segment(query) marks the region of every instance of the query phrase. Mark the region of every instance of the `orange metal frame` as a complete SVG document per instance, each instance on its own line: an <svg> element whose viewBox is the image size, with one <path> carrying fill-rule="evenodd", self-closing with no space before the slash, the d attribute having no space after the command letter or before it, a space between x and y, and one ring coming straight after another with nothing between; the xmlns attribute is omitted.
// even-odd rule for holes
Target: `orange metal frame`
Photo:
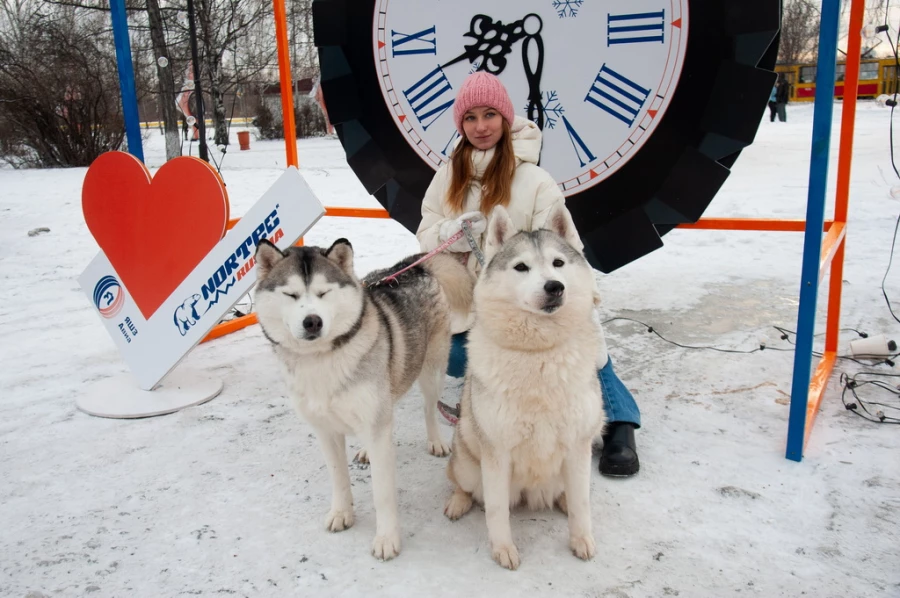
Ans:
<svg viewBox="0 0 900 598"><path fill-rule="evenodd" d="M845 253L850 181L854 140L861 48L861 32L863 25L865 6L864 0L852 0L847 48L845 88L840 138L834 218L835 224L824 238L819 273L820 281L826 270L830 269L826 330L825 350L810 381L803 446L807 444L817 414L836 360L839 338L843 270Z"/></svg>
<svg viewBox="0 0 900 598"><path fill-rule="evenodd" d="M846 96L843 106L834 219L825 222L819 273L819 280L830 269L825 350L810 381L804 441L806 445L836 360L839 336L841 297L851 169L860 63L861 35L865 5L864 0L852 0L848 41L845 81ZM292 90L284 0L274 0L276 28L279 56L279 66L287 159L289 165L298 166ZM805 221L749 218L702 218L695 223L678 225L677 228L691 230L770 231L777 232L805 232ZM207 342L257 323L256 313L252 313L216 325L201 342ZM386 210L378 208L327 207L324 216L385 219L391 218ZM231 219L228 224L229 230L239 219ZM297 244L302 245L302 238Z"/></svg>

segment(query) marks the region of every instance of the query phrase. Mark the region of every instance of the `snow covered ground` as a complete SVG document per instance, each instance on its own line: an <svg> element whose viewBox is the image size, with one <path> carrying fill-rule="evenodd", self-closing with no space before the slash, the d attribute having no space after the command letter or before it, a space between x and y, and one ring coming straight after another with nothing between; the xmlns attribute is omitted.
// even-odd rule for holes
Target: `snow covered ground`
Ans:
<svg viewBox="0 0 900 598"><path fill-rule="evenodd" d="M351 466L357 518L354 528L336 535L322 529L331 493L327 472L310 428L292 412L267 342L257 326L200 346L184 362L223 378L225 391L210 403L164 417L130 421L95 419L76 410L75 403L96 381L125 370L119 356L75 280L98 249L81 218L80 187L86 170L0 171L0 545L0 596L285 596L290 595L495 596L548 595L601 597L734 596L897 597L900 589L900 427L868 423L843 409L837 375L833 377L803 463L785 461L784 453L793 353L768 350L747 355L677 348L627 321L612 321L606 328L616 369L638 398L645 424L637 434L643 470L631 480L593 478L592 497L598 556L586 564L568 553L565 517L556 512L514 513L512 526L523 560L519 572L504 571L491 562L483 513L478 509L454 524L441 515L449 490L444 461L427 455L418 392L399 403L396 432L403 552L397 560L380 564L369 555L374 523L369 470ZM606 314L641 319L675 342L751 350L765 337L770 348L789 346L771 326L795 329L802 234L675 231L664 237L665 248L601 279ZM880 290L900 203L889 191L900 184L889 165L888 110L864 103L859 112L844 287L843 325L900 340L900 326L889 314ZM746 150L706 215L804 218L813 107L791 105L788 124L763 122L756 143ZM309 244L326 244L343 235L355 245L359 274L418 250L414 237L394 222L325 218L306 237ZM336 139L300 141L301 171L325 205L375 206L351 172ZM283 144L253 140L250 152L239 152L236 141L222 163L234 215L243 214L285 168ZM163 138L151 130L144 145L151 168L163 163ZM900 300L900 271L888 277L887 293ZM444 398L453 403L459 387L448 380ZM837 371L859 371L861 366L841 361ZM44 225L51 232L28 238L27 231ZM841 353L856 334L842 335Z"/></svg>

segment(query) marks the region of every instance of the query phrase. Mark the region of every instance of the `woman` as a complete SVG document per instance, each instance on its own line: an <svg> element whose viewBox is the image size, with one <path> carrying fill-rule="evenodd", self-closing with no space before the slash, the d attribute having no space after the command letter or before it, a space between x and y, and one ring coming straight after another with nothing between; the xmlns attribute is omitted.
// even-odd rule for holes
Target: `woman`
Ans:
<svg viewBox="0 0 900 598"><path fill-rule="evenodd" d="M777 84L773 86L770 95L768 105L770 112L770 122L774 122L776 117L777 111L777 96L778 88Z"/></svg>
<svg viewBox="0 0 900 598"><path fill-rule="evenodd" d="M542 227L554 205L566 201L550 173L537 166L541 147L541 132L533 122L515 115L512 102L504 86L496 76L481 71L468 76L461 88L454 103L455 124L461 136L448 163L439 169L427 191L422 206L422 219L417 234L422 251L431 251L461 230L462 222L468 220L474 238L480 247L493 207L503 205L518 228L529 231ZM634 430L640 427L640 412L632 396L615 374L603 343L598 358L598 375L603 389L604 405L609 423L603 436L604 445L599 468L602 474L613 476L631 476L640 469L634 439ZM462 378L465 370L465 333L454 335L448 375ZM449 246L448 251L460 253L470 269L477 273L480 267L464 236Z"/></svg>
<svg viewBox="0 0 900 598"><path fill-rule="evenodd" d="M779 121L780 122L786 122L787 118L786 113L786 106L789 100L790 94L790 87L787 81L783 75L779 75L778 82L776 86L776 109Z"/></svg>

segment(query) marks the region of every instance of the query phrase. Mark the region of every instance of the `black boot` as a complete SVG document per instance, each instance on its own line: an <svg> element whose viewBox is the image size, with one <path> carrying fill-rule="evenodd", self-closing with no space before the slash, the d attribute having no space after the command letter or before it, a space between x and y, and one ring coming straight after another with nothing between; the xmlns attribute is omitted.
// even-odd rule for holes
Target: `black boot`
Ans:
<svg viewBox="0 0 900 598"><path fill-rule="evenodd" d="M624 422L614 422L609 424L603 435L603 446L599 464L600 473L607 476L620 477L627 477L638 473L640 465L635 443L634 434L635 428L633 424Z"/></svg>

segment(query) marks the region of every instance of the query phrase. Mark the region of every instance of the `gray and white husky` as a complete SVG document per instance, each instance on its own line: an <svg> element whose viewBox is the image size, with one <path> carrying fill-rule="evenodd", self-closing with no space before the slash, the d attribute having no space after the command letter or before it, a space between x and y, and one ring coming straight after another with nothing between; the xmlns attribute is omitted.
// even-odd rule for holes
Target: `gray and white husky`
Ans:
<svg viewBox="0 0 900 598"><path fill-rule="evenodd" d="M591 445L605 423L596 365L601 334L593 314L598 300L593 271L580 251L577 233L568 211L563 206L550 213L545 230L518 232L503 207L495 207L486 234L485 256L488 262L474 289L475 323L467 338L468 363L459 416L447 473L455 488L444 510L449 519L458 519L470 509L474 500L484 504L493 559L506 568L517 569L521 558L511 536L509 509L523 501L531 508L552 508L555 504L568 515L570 547L579 558L590 559L595 551L590 509Z"/></svg>
<svg viewBox="0 0 900 598"><path fill-rule="evenodd" d="M326 528L337 533L351 526L354 518L344 435L355 434L364 446L359 457L370 460L377 532L371 549L375 557L386 561L398 555L401 546L397 512L394 441L392 436L393 406L418 379L423 396L429 453L445 457L451 448L440 438L436 410L448 362L452 321L468 317L474 282L466 267L452 257L440 254L398 276L395 281L379 283L383 278L412 263L418 256L412 256L391 268L371 273L360 282L354 274L352 245L345 239L339 239L328 249L317 247L292 247L284 251L263 240L257 248L258 283L256 297L258 319L279 360L290 395L300 415L312 425L321 445L333 484L331 509L325 520Z"/></svg>

